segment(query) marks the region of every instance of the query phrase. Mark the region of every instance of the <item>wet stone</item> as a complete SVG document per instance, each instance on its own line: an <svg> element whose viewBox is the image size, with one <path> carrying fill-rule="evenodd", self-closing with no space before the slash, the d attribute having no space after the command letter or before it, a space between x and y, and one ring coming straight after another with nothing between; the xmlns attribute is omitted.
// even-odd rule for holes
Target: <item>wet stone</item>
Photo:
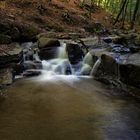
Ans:
<svg viewBox="0 0 140 140"><path fill-rule="evenodd" d="M81 48L78 44L67 43L66 46L66 52L67 50L69 60L71 64L75 64L79 62L83 59L84 53Z"/></svg>
<svg viewBox="0 0 140 140"><path fill-rule="evenodd" d="M123 46L123 45L118 44L114 44L110 47L112 47L112 52L119 53L130 53L130 49Z"/></svg>
<svg viewBox="0 0 140 140"><path fill-rule="evenodd" d="M22 57L21 59L22 55L22 49L18 43L11 43L13 44L5 45L0 45L0 68L2 68L6 67L11 64L14 63L19 63L17 62L21 61Z"/></svg>
<svg viewBox="0 0 140 140"><path fill-rule="evenodd" d="M0 69L0 85L9 85L13 83L13 78L12 69Z"/></svg>

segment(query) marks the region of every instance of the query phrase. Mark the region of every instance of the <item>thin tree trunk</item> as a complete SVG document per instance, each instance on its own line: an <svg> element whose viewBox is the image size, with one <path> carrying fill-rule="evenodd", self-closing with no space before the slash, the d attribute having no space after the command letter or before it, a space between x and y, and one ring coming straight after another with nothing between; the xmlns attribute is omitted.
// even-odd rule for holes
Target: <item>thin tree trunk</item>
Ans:
<svg viewBox="0 0 140 140"><path fill-rule="evenodd" d="M137 0L136 3L133 15L131 23L131 29L135 28L134 27L134 23L136 19L136 17L139 7L139 0Z"/></svg>
<svg viewBox="0 0 140 140"><path fill-rule="evenodd" d="M127 11L129 0L128 0L125 6L122 18L122 28L124 28L124 24L127 13Z"/></svg>
<svg viewBox="0 0 140 140"><path fill-rule="evenodd" d="M112 24L115 25L118 21L118 20L124 9L126 4L127 4L127 0L124 0L124 1L119 13L116 18L115 22Z"/></svg>

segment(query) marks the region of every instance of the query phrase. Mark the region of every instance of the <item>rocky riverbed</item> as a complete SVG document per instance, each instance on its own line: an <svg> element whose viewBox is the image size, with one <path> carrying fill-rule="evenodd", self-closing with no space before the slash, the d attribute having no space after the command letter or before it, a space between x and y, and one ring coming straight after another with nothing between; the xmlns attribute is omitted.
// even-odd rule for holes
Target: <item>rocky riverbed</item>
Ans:
<svg viewBox="0 0 140 140"><path fill-rule="evenodd" d="M66 51L68 59L72 65L79 63L81 61L83 61L85 65L82 70L84 75L92 75L96 79L100 81L118 88L129 87L134 87L138 89L140 88L140 60L139 62L140 55L140 51L139 34L132 31L132 32L128 33L122 32L118 35L114 33L114 34L103 37L93 36L86 38L80 38L79 34L68 35L59 35L54 38L50 37L46 34L41 34L37 35L37 42L18 43L4 44L0 45L0 66L1 70L0 75L1 78L0 83L2 85L7 85L12 84L14 80L16 75L24 74L24 76L30 75L38 75L40 72L36 69L42 69L41 60L48 60L56 57L56 54L62 43L62 42L66 44ZM93 71L91 70L95 67L96 70ZM33 73L32 69L36 70ZM26 74L25 71L29 70ZM135 95L138 97L140 95Z"/></svg>

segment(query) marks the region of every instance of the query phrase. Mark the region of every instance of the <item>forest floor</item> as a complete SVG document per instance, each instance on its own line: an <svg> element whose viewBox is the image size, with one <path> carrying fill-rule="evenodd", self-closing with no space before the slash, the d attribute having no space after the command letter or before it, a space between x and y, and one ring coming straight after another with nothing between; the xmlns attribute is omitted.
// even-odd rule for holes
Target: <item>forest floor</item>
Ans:
<svg viewBox="0 0 140 140"><path fill-rule="evenodd" d="M7 36L13 39L12 40L11 42L20 41L21 39L24 43L26 41L30 41L34 38L33 37L40 33L44 33L52 32L60 34L67 33L78 33L82 35L83 36L87 36L91 35L96 34L95 29L96 28L98 28L95 23L101 23L105 29L109 30L116 27L112 25L114 18L114 17L103 9L96 6L97 5L92 5L91 10L88 5L83 5L79 3L79 0L50 0L52 1L40 0L41 1L35 0L30 1L28 0L16 0L12 1L8 0L2 1L0 0L0 13L1 17L0 24L0 37L4 35L9 35ZM9 38L8 39L8 40L4 41L0 39L0 44L5 44L9 43ZM22 39L24 38L25 40Z"/></svg>
<svg viewBox="0 0 140 140"><path fill-rule="evenodd" d="M7 29L11 28L18 27L18 29L24 28L25 27L34 29L35 27L39 33L44 32L54 32L69 33L67 32L86 34L90 34L94 32L94 23L101 23L107 28L111 28L112 16L104 10L100 8L93 4L92 11L91 15L88 6L83 6L79 4L78 0L60 1L62 0L53 0L50 2L34 0L33 1L25 0L19 1L21 0L16 0L13 2L9 2L8 0L6 1L0 1L0 11L1 19L0 24L1 30L0 28L0 33L3 32L4 28L3 27L3 23L11 27L6 27ZM14 32L15 33L16 32L10 29L10 31L4 31L9 32L10 32L8 35Z"/></svg>

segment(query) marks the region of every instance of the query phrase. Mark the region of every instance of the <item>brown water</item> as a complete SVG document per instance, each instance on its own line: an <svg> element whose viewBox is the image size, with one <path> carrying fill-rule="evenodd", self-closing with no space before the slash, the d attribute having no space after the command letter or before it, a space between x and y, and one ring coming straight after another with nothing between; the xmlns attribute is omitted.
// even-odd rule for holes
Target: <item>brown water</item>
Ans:
<svg viewBox="0 0 140 140"><path fill-rule="evenodd" d="M0 140L140 140L140 103L134 99L127 97L121 96L120 97L121 93L114 92L105 88L105 86L97 82L90 78L79 78L72 76L55 76L51 77L39 76L39 77L21 80L20 80L10 87L7 92L8 96L6 97L5 101L1 102L0 107Z"/></svg>

